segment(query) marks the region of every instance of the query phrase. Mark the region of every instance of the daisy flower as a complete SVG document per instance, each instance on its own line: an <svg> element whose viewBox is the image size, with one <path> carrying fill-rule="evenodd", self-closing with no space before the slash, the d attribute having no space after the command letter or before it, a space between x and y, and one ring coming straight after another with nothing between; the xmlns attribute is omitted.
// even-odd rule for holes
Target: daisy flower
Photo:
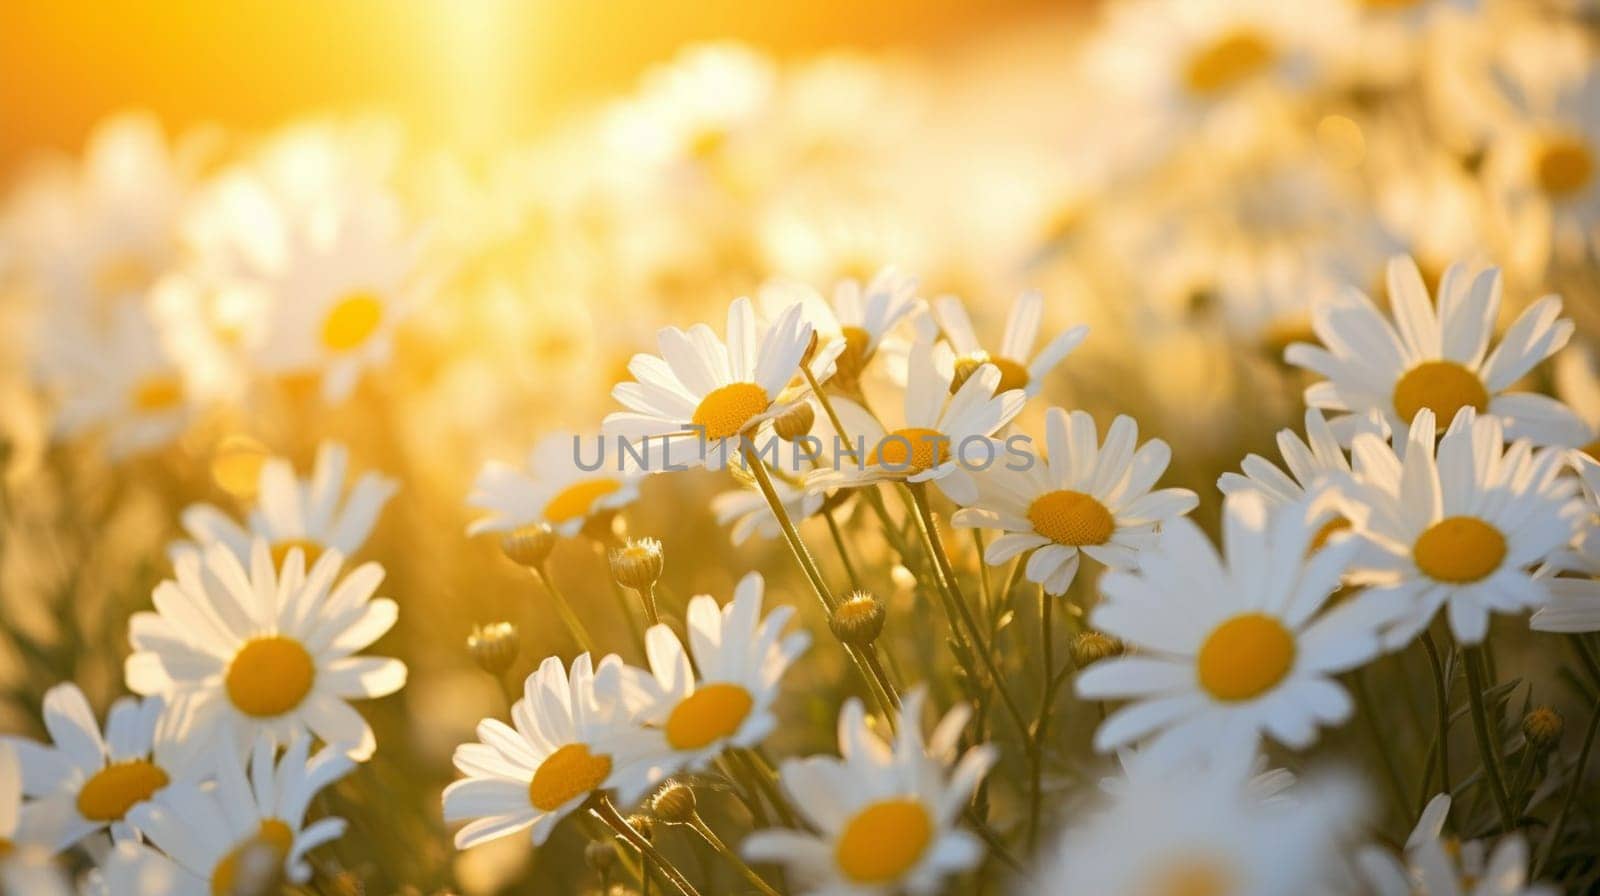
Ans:
<svg viewBox="0 0 1600 896"><path fill-rule="evenodd" d="M1199 503L1196 494L1185 489L1150 490L1170 461L1170 448L1159 438L1137 445L1137 423L1128 416L1117 416L1101 445L1093 418L1085 412L1051 408L1046 415L1047 454L1020 471L996 464L978 475L978 502L957 511L952 520L955 526L1002 529L1005 533L987 546L983 559L991 565L1001 565L1031 550L1025 570L1028 580L1041 584L1049 594L1064 594L1076 576L1082 553L1112 568L1128 569L1137 566L1138 552L1152 544L1161 523L1190 512Z"/></svg>
<svg viewBox="0 0 1600 896"><path fill-rule="evenodd" d="M941 296L933 304L933 314L955 356L951 359L942 349L938 357L941 369L948 369L947 377L983 364L995 365L1000 374L996 393L1020 388L1029 397L1036 396L1043 387L1043 381L1086 337L1089 329L1084 325L1076 326L1053 338L1035 354L1034 349L1043 315L1043 296L1037 291L1029 290L1019 296L1008 313L1003 338L995 351L985 350L961 301L953 296Z"/></svg>
<svg viewBox="0 0 1600 896"><path fill-rule="evenodd" d="M1430 409L1437 419L1452 419L1459 409L1468 407L1500 419L1511 438L1529 438L1541 444L1581 444L1587 429L1565 405L1542 395L1506 391L1519 379L1566 344L1573 330L1572 321L1560 319L1561 299L1547 295L1524 311L1492 352L1488 347L1500 304L1501 277L1492 267L1470 278L1462 265L1452 265L1441 278L1436 309L1414 260L1399 255L1389 262L1387 283L1395 318L1392 323L1361 293L1353 289L1315 303L1312 327L1325 347L1296 342L1285 350L1286 361L1328 378L1307 388L1304 399L1309 406L1348 413L1333 422L1343 441L1351 441L1352 416L1376 411L1403 442L1407 428L1422 409Z"/></svg>
<svg viewBox="0 0 1600 896"><path fill-rule="evenodd" d="M1026 394L1019 388L999 391L1003 374L993 363L983 363L952 392L951 373L934 363L934 347L926 341L915 344L911 353L903 409L904 426L887 432L875 419L866 430L854 433L856 451L831 456L832 465L807 475L807 486L813 490L864 485L880 481L935 482L946 495L960 505L977 499L977 487L970 468L1002 463L993 435L1019 414L1026 401Z"/></svg>
<svg viewBox="0 0 1600 896"><path fill-rule="evenodd" d="M158 695L146 699L122 698L115 702L108 713L104 736L82 691L73 683L61 683L45 693L41 713L52 743L45 745L19 739L13 744L22 763L24 792L33 799L29 811L42 813L59 827L56 849L65 849L99 831L109 829L114 840L127 840L137 836L125 819L129 810L177 780L200 778L193 765L195 741L185 741L182 715L167 712L167 702Z"/></svg>
<svg viewBox="0 0 1600 896"><path fill-rule="evenodd" d="M384 635L397 620L398 608L392 600L372 597L384 575L381 566L366 562L335 583L344 560L339 550L327 549L307 573L302 550L292 549L281 570L274 563L266 540L255 540L248 571L226 545L210 545L201 556L180 557L176 565L176 580L163 581L154 591L155 612L137 612L130 621L130 638L134 651L125 664L126 684L138 695L165 694L174 711L187 714L185 737L200 743L253 743L259 734L284 744L307 730L361 761L371 756L377 744L369 724L345 701L382 697L398 691L406 681L406 666L397 659L354 655Z"/></svg>
<svg viewBox="0 0 1600 896"><path fill-rule="evenodd" d="M1579 449L1593 458L1600 459L1600 372L1593 353L1588 346L1573 346L1556 356L1553 365L1553 377L1556 395L1576 414L1586 427L1588 439L1579 445Z"/></svg>
<svg viewBox="0 0 1600 896"><path fill-rule="evenodd" d="M490 514L470 524L467 533L504 532L544 522L565 537L576 535L590 520L609 519L610 514L638 499L638 471L630 468L619 446L608 446L606 438L586 439L573 432L556 432L541 439L530 452L524 468L519 469L497 461L489 461L479 473L467 501L472 507L486 511ZM598 443L597 470L582 469L591 463L584 445ZM618 448L614 457L610 447Z"/></svg>
<svg viewBox="0 0 1600 896"><path fill-rule="evenodd" d="M52 860L59 839L51 828L54 824L39 824L37 814L24 811L25 774L15 743L9 739L0 739L0 891L43 896L66 896L72 892L64 876Z"/></svg>
<svg viewBox="0 0 1600 896"><path fill-rule="evenodd" d="M1596 516L1600 511L1600 462L1587 455L1579 455L1575 462L1583 484L1587 514L1581 533L1572 545L1556 554L1540 572L1541 576L1555 576L1546 579L1549 601L1534 612L1529 626L1538 631L1570 633L1600 631L1600 520ZM1556 576L1555 573L1574 573L1574 576Z"/></svg>
<svg viewBox="0 0 1600 896"><path fill-rule="evenodd" d="M346 493L348 450L341 444L325 441L319 445L312 473L308 478L297 478L288 459L270 458L261 465L255 506L242 526L224 511L211 504L199 503L184 509L181 523L194 540L175 543L169 551L174 559L187 555L199 555L208 544L220 544L232 551L242 564L249 562L254 540L263 539L269 545L275 565L281 568L290 550L297 548L304 552L307 564L313 566L325 551L333 550L347 556L361 549L370 534L380 512L397 488L396 481L375 472L363 473Z"/></svg>
<svg viewBox="0 0 1600 896"><path fill-rule="evenodd" d="M946 878L976 866L984 854L980 840L957 825L959 816L997 757L995 748L985 745L960 752L960 742L971 714L969 706L957 706L945 715L924 743L921 720L926 694L920 686L905 695L898 734L890 744L870 729L861 702L853 697L845 703L838 721L839 758L819 756L783 761L779 781L800 815L814 831L761 829L746 837L742 852L752 861L782 863L798 883L798 892L862 896L897 893L929 894L937 892Z"/></svg>
<svg viewBox="0 0 1600 896"><path fill-rule="evenodd" d="M748 477L751 481L747 487L723 492L712 498L711 507L718 526L729 526L731 543L737 547L754 535L770 540L780 536L781 526L769 503L754 482L753 474L745 473L743 467L730 467L741 482ZM795 484L776 472L772 480L773 488L790 519L798 523L819 511L827 498L824 492L807 488L804 484Z"/></svg>
<svg viewBox="0 0 1600 896"><path fill-rule="evenodd" d="M1356 866L1375 896L1535 896L1557 896L1555 887L1528 884L1529 849L1520 832L1502 838L1489 852L1483 840L1464 843L1442 837L1452 799L1446 794L1438 794L1428 803L1405 844L1402 857L1396 857L1386 848L1371 845L1356 855Z"/></svg>
<svg viewBox="0 0 1600 896"><path fill-rule="evenodd" d="M445 822L472 820L455 834L455 847L465 849L530 828L533 845L542 845L558 822L598 792L615 791L622 803L633 804L659 777L651 761L659 753L660 736L637 725L627 697L645 677L643 672L625 666L612 654L593 667L587 652L573 660L570 676L558 657L549 657L525 680L523 697L511 707L513 727L494 719L482 719L477 728L479 741L456 748L453 764L468 777L450 784L442 793Z"/></svg>
<svg viewBox="0 0 1600 896"><path fill-rule="evenodd" d="M309 743L307 737L293 737L281 758L275 760L276 747L268 737L255 741L247 774L237 748L219 749L215 786L202 787L192 782L177 783L130 812L133 822L173 863L169 867L147 857L132 862L142 874L154 875L161 868L172 873L173 892L182 896L256 891L263 884L281 876L298 885L310 880L311 868L304 858L309 851L343 836L347 823L341 818L325 817L307 825L304 817L315 795L353 770L354 762L338 750L327 747L308 759Z"/></svg>
<svg viewBox="0 0 1600 896"><path fill-rule="evenodd" d="M1274 507L1303 500L1312 492L1332 481L1352 476L1352 468L1345 451L1321 411L1315 408L1307 408L1304 417L1305 435L1303 439L1288 427L1278 432L1277 442L1283 462L1283 468L1254 453L1247 455L1241 464L1242 473L1224 472L1218 480L1218 486L1225 496L1247 491L1259 493Z"/></svg>
<svg viewBox="0 0 1600 896"><path fill-rule="evenodd" d="M1163 527L1154 545L1141 553L1138 572L1110 571L1099 582L1104 599L1090 615L1093 627L1120 639L1134 650L1127 655L1095 663L1077 676L1077 692L1086 699L1132 699L1099 727L1093 744L1101 752L1141 741L1163 758L1217 748L1252 750L1263 734L1296 750L1312 744L1319 725L1342 723L1351 714L1352 701L1333 677L1378 655L1378 629L1385 620L1374 604L1328 606L1360 544L1356 539L1337 539L1311 554L1312 539L1329 516L1330 494L1274 509L1262 495L1247 491L1225 499L1223 542L1227 557L1220 557L1195 523L1180 516Z"/></svg>
<svg viewBox="0 0 1600 896"><path fill-rule="evenodd" d="M79 896L210 896L209 887L197 877L186 872L168 857L142 842L128 841L115 845L100 862L98 867L89 871L81 881Z"/></svg>
<svg viewBox="0 0 1600 896"><path fill-rule="evenodd" d="M764 581L759 573L751 572L737 583L732 601L721 608L709 594L691 598L684 618L689 638L688 650L668 626L658 623L646 633L646 646L652 680L647 681L640 708L640 719L661 729L664 741L660 765L694 770L704 767L728 748L752 747L762 742L778 725L773 709L782 675L811 642L808 632L782 633L796 611L786 604L761 617Z"/></svg>
<svg viewBox="0 0 1600 896"><path fill-rule="evenodd" d="M1405 440L1396 435L1392 446L1373 433L1357 436L1353 450L1357 482L1347 493L1356 530L1366 544L1351 580L1370 586L1355 599L1361 604L1397 609L1383 637L1386 648L1397 649L1418 635L1444 606L1455 638L1464 645L1478 644L1486 635L1491 611L1511 613L1542 605L1549 597L1544 583L1529 571L1569 544L1586 514L1570 480L1560 477L1566 452L1550 448L1536 453L1525 439L1505 447L1500 421L1463 408L1435 447L1435 425L1431 409L1418 413Z"/></svg>
<svg viewBox="0 0 1600 896"><path fill-rule="evenodd" d="M608 414L602 427L606 435L639 442L647 470L655 471L693 464L719 469L727 463L730 441L737 447L738 438L784 407L783 392L797 372L810 344L813 330L796 304L763 329L749 298L737 298L728 309L726 339L719 339L709 327L699 323L686 332L671 326L658 331L659 356L636 354L628 365L636 381L618 384L611 395L631 410Z"/></svg>
<svg viewBox="0 0 1600 896"><path fill-rule="evenodd" d="M892 267L884 267L864 286L855 278L845 278L835 286L831 304L814 289L803 283L784 280L770 282L762 287L759 296L763 310L774 318L792 305L801 304L805 318L820 337L827 341L844 340L836 362L838 374L848 383L855 383L873 359L884 340L901 323L924 312L925 304L917 295L917 279L902 275Z"/></svg>
<svg viewBox="0 0 1600 896"><path fill-rule="evenodd" d="M1247 761L1217 762L1200 775L1187 763L1128 776L1107 790L1110 797L1066 830L1037 880L1042 894L1090 893L1117 896L1181 893L1229 894L1233 896L1277 896L1289 893L1343 892L1345 838L1357 825L1360 814L1359 786L1344 779L1311 779L1265 796Z"/></svg>
<svg viewBox="0 0 1600 896"><path fill-rule="evenodd" d="M1507 92L1514 110L1495 131L1485 161L1485 179L1508 216L1543 236L1544 259L1554 253L1558 258L1579 259L1594 240L1594 229L1600 222L1600 73L1587 68L1569 73L1558 83L1526 83L1514 77L1503 77L1497 85Z"/></svg>

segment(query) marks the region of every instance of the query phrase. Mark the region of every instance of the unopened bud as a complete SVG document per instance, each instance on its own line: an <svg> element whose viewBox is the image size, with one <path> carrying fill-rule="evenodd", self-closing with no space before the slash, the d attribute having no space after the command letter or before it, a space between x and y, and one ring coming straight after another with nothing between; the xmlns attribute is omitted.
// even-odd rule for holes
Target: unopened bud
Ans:
<svg viewBox="0 0 1600 896"><path fill-rule="evenodd" d="M502 551L510 560L526 567L541 568L553 549L558 537L555 531L548 524L540 522L520 527L504 535L501 542Z"/></svg>
<svg viewBox="0 0 1600 896"><path fill-rule="evenodd" d="M517 627L509 622L499 622L475 627L467 640L468 651L479 667L492 675L498 676L504 673L516 659L520 646L520 636Z"/></svg>
<svg viewBox="0 0 1600 896"><path fill-rule="evenodd" d="M867 592L856 592L836 607L829 623L831 630L841 642L854 646L865 646L874 642L881 634L885 621L885 612L882 602Z"/></svg>
<svg viewBox="0 0 1600 896"><path fill-rule="evenodd" d="M661 543L652 537L629 541L621 548L615 549L610 553L610 569L615 580L620 584L640 592L648 591L659 579L663 571L664 561Z"/></svg>
<svg viewBox="0 0 1600 896"><path fill-rule="evenodd" d="M1539 706L1528 712L1522 720L1522 730L1530 745L1541 750L1553 749L1559 742L1564 732L1564 718L1557 712L1548 706Z"/></svg>
<svg viewBox="0 0 1600 896"><path fill-rule="evenodd" d="M697 810L697 800L693 790L689 785L676 781L668 783L654 795L651 801L651 810L658 819L667 824L685 824L695 817Z"/></svg>
<svg viewBox="0 0 1600 896"><path fill-rule="evenodd" d="M1101 660L1121 655L1124 649L1123 644L1117 639L1096 631L1085 631L1075 637L1071 649L1076 665L1081 668Z"/></svg>
<svg viewBox="0 0 1600 896"><path fill-rule="evenodd" d="M773 420L775 434L781 439L792 442L810 433L815 421L815 411L810 403L802 401L791 406Z"/></svg>

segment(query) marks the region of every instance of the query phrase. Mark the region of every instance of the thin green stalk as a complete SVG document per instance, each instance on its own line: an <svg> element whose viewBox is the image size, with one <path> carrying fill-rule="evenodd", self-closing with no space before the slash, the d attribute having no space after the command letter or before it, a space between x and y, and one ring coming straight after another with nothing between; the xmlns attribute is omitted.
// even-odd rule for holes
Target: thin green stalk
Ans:
<svg viewBox="0 0 1600 896"><path fill-rule="evenodd" d="M708 843L714 850L720 854L744 876L746 880L765 896L781 896L778 892L771 886L733 850L727 846L715 832L704 821L696 811L689 819L688 825Z"/></svg>
<svg viewBox="0 0 1600 896"><path fill-rule="evenodd" d="M777 773L758 748L733 751L746 766L760 789L786 827L797 827L796 816L776 784Z"/></svg>
<svg viewBox="0 0 1600 896"><path fill-rule="evenodd" d="M677 868L646 838L631 826L612 804L607 796L602 795L590 802L590 811L639 852L645 862L654 864L682 896L700 896L699 892Z"/></svg>
<svg viewBox="0 0 1600 896"><path fill-rule="evenodd" d="M1600 728L1600 705L1591 714L1580 754L1560 810L1541 848L1539 858L1533 868L1532 879L1536 880L1552 856L1555 847L1563 835L1568 819L1582 789L1597 732Z"/></svg>
<svg viewBox="0 0 1600 896"><path fill-rule="evenodd" d="M1437 751L1441 793L1451 794L1449 760L1449 729L1450 725L1449 686L1445 673L1445 665L1430 632L1423 631L1420 639L1424 647L1431 669L1435 694L1437 722ZM1425 797L1418 810L1425 804Z"/></svg>
<svg viewBox="0 0 1600 896"><path fill-rule="evenodd" d="M593 640L562 591L557 586L546 570L540 568L530 570L552 596L559 615L566 626L583 651L588 652L592 657L597 656Z"/></svg>
<svg viewBox="0 0 1600 896"><path fill-rule="evenodd" d="M1478 748L1488 784L1499 814L1503 833L1513 830L1515 826L1515 818L1506 792L1494 736L1491 731L1484 694L1487 686L1482 666L1484 661L1480 647L1465 647L1465 667L1467 675L1471 714Z"/></svg>
<svg viewBox="0 0 1600 896"><path fill-rule="evenodd" d="M826 522L840 559L851 585L853 591L863 591L861 580L851 559L841 530L838 523L833 515L833 511L829 509L822 514Z"/></svg>
<svg viewBox="0 0 1600 896"><path fill-rule="evenodd" d="M1036 850L1042 807L1043 773L1043 743L1047 736L1048 726L1055 694L1053 684L1055 677L1055 667L1053 655L1053 609L1054 601L1041 584L1039 588L1039 619L1044 675L1037 716L1028 744L1028 755L1031 772L1027 842L1030 854Z"/></svg>
<svg viewBox="0 0 1600 896"><path fill-rule="evenodd" d="M1403 818L1408 814L1408 803L1400 774L1394 758L1388 748L1388 740L1385 736L1377 711L1376 705L1371 696L1363 670L1357 669L1350 675L1360 712L1364 716L1385 773L1385 777L1396 808Z"/></svg>
<svg viewBox="0 0 1600 896"><path fill-rule="evenodd" d="M1600 688L1600 661L1596 657L1585 640L1583 634L1572 634L1567 637L1574 648L1592 683L1596 688Z"/></svg>

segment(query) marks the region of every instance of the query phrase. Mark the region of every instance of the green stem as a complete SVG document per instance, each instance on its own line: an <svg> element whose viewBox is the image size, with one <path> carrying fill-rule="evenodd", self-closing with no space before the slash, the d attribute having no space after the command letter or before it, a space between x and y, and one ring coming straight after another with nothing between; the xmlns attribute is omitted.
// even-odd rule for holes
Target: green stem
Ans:
<svg viewBox="0 0 1600 896"><path fill-rule="evenodd" d="M864 590L859 576L850 558L843 535L838 523L833 515L833 511L829 509L822 514L827 524L841 562L850 581L853 591L860 592Z"/></svg>
<svg viewBox="0 0 1600 896"><path fill-rule="evenodd" d="M797 822L791 808L776 784L777 774L757 748L734 751L736 756L742 761L756 782L758 788L766 797L783 823L789 827L797 827Z"/></svg>
<svg viewBox="0 0 1600 896"><path fill-rule="evenodd" d="M1045 593L1042 584L1039 589L1039 614L1042 652L1045 673L1037 716L1029 742L1028 750L1031 774L1027 841L1030 853L1036 850L1042 808L1043 770L1043 743L1047 736L1048 725L1055 694L1053 684L1055 677L1053 653L1053 599Z"/></svg>
<svg viewBox="0 0 1600 896"><path fill-rule="evenodd" d="M1449 729L1450 725L1449 684L1445 674L1445 664L1430 632L1424 631L1421 638L1431 669L1435 695L1437 722L1437 750L1440 781L1440 793L1451 794L1451 787L1449 763ZM1427 802L1425 797L1419 807Z"/></svg>
<svg viewBox="0 0 1600 896"><path fill-rule="evenodd" d="M1600 728L1600 704L1591 714L1580 754L1560 810L1540 851L1540 856L1533 869L1532 879L1537 880L1541 872L1550 859L1557 844L1564 833L1567 821L1582 789L1597 732Z"/></svg>
<svg viewBox="0 0 1600 896"><path fill-rule="evenodd" d="M1481 647L1466 647L1465 652L1465 667L1467 675L1471 714L1480 757L1483 763L1485 774L1500 817L1502 832L1509 832L1515 828L1515 820L1505 788L1493 734L1491 730L1484 696L1487 685L1482 666L1483 660Z"/></svg>
<svg viewBox="0 0 1600 896"><path fill-rule="evenodd" d="M746 880L765 896L780 896L779 892L774 889L762 878L733 850L727 846L696 812L689 818L688 825L706 841L714 850L720 854L744 876Z"/></svg>
<svg viewBox="0 0 1600 896"><path fill-rule="evenodd" d="M552 596L559 615L566 626L583 651L588 652L594 660L598 658L592 638L564 594L557 586L546 570L539 568L531 570L535 576Z"/></svg>
<svg viewBox="0 0 1600 896"><path fill-rule="evenodd" d="M590 803L590 811L639 852L646 863L654 864L682 896L700 896L699 892L678 869L655 848L651 842L631 826L618 812L607 796L601 795Z"/></svg>

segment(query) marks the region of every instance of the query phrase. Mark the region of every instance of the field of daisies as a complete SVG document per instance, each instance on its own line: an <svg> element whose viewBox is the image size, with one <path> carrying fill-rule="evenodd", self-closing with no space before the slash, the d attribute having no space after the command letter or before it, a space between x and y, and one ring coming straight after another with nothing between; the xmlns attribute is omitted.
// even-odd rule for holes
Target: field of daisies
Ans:
<svg viewBox="0 0 1600 896"><path fill-rule="evenodd" d="M694 45L543 135L485 153L429 142L380 116L309 117L264 134L219 126L180 129L138 110L107 117L75 154L39 157L7 182L0 223L0 893L127 896L610 894L1061 894L1065 896L1497 895L1600 892L1600 30L1600 9L1579 0L1126 0L979 36L952 52L839 52L782 61L742 44Z"/></svg>

